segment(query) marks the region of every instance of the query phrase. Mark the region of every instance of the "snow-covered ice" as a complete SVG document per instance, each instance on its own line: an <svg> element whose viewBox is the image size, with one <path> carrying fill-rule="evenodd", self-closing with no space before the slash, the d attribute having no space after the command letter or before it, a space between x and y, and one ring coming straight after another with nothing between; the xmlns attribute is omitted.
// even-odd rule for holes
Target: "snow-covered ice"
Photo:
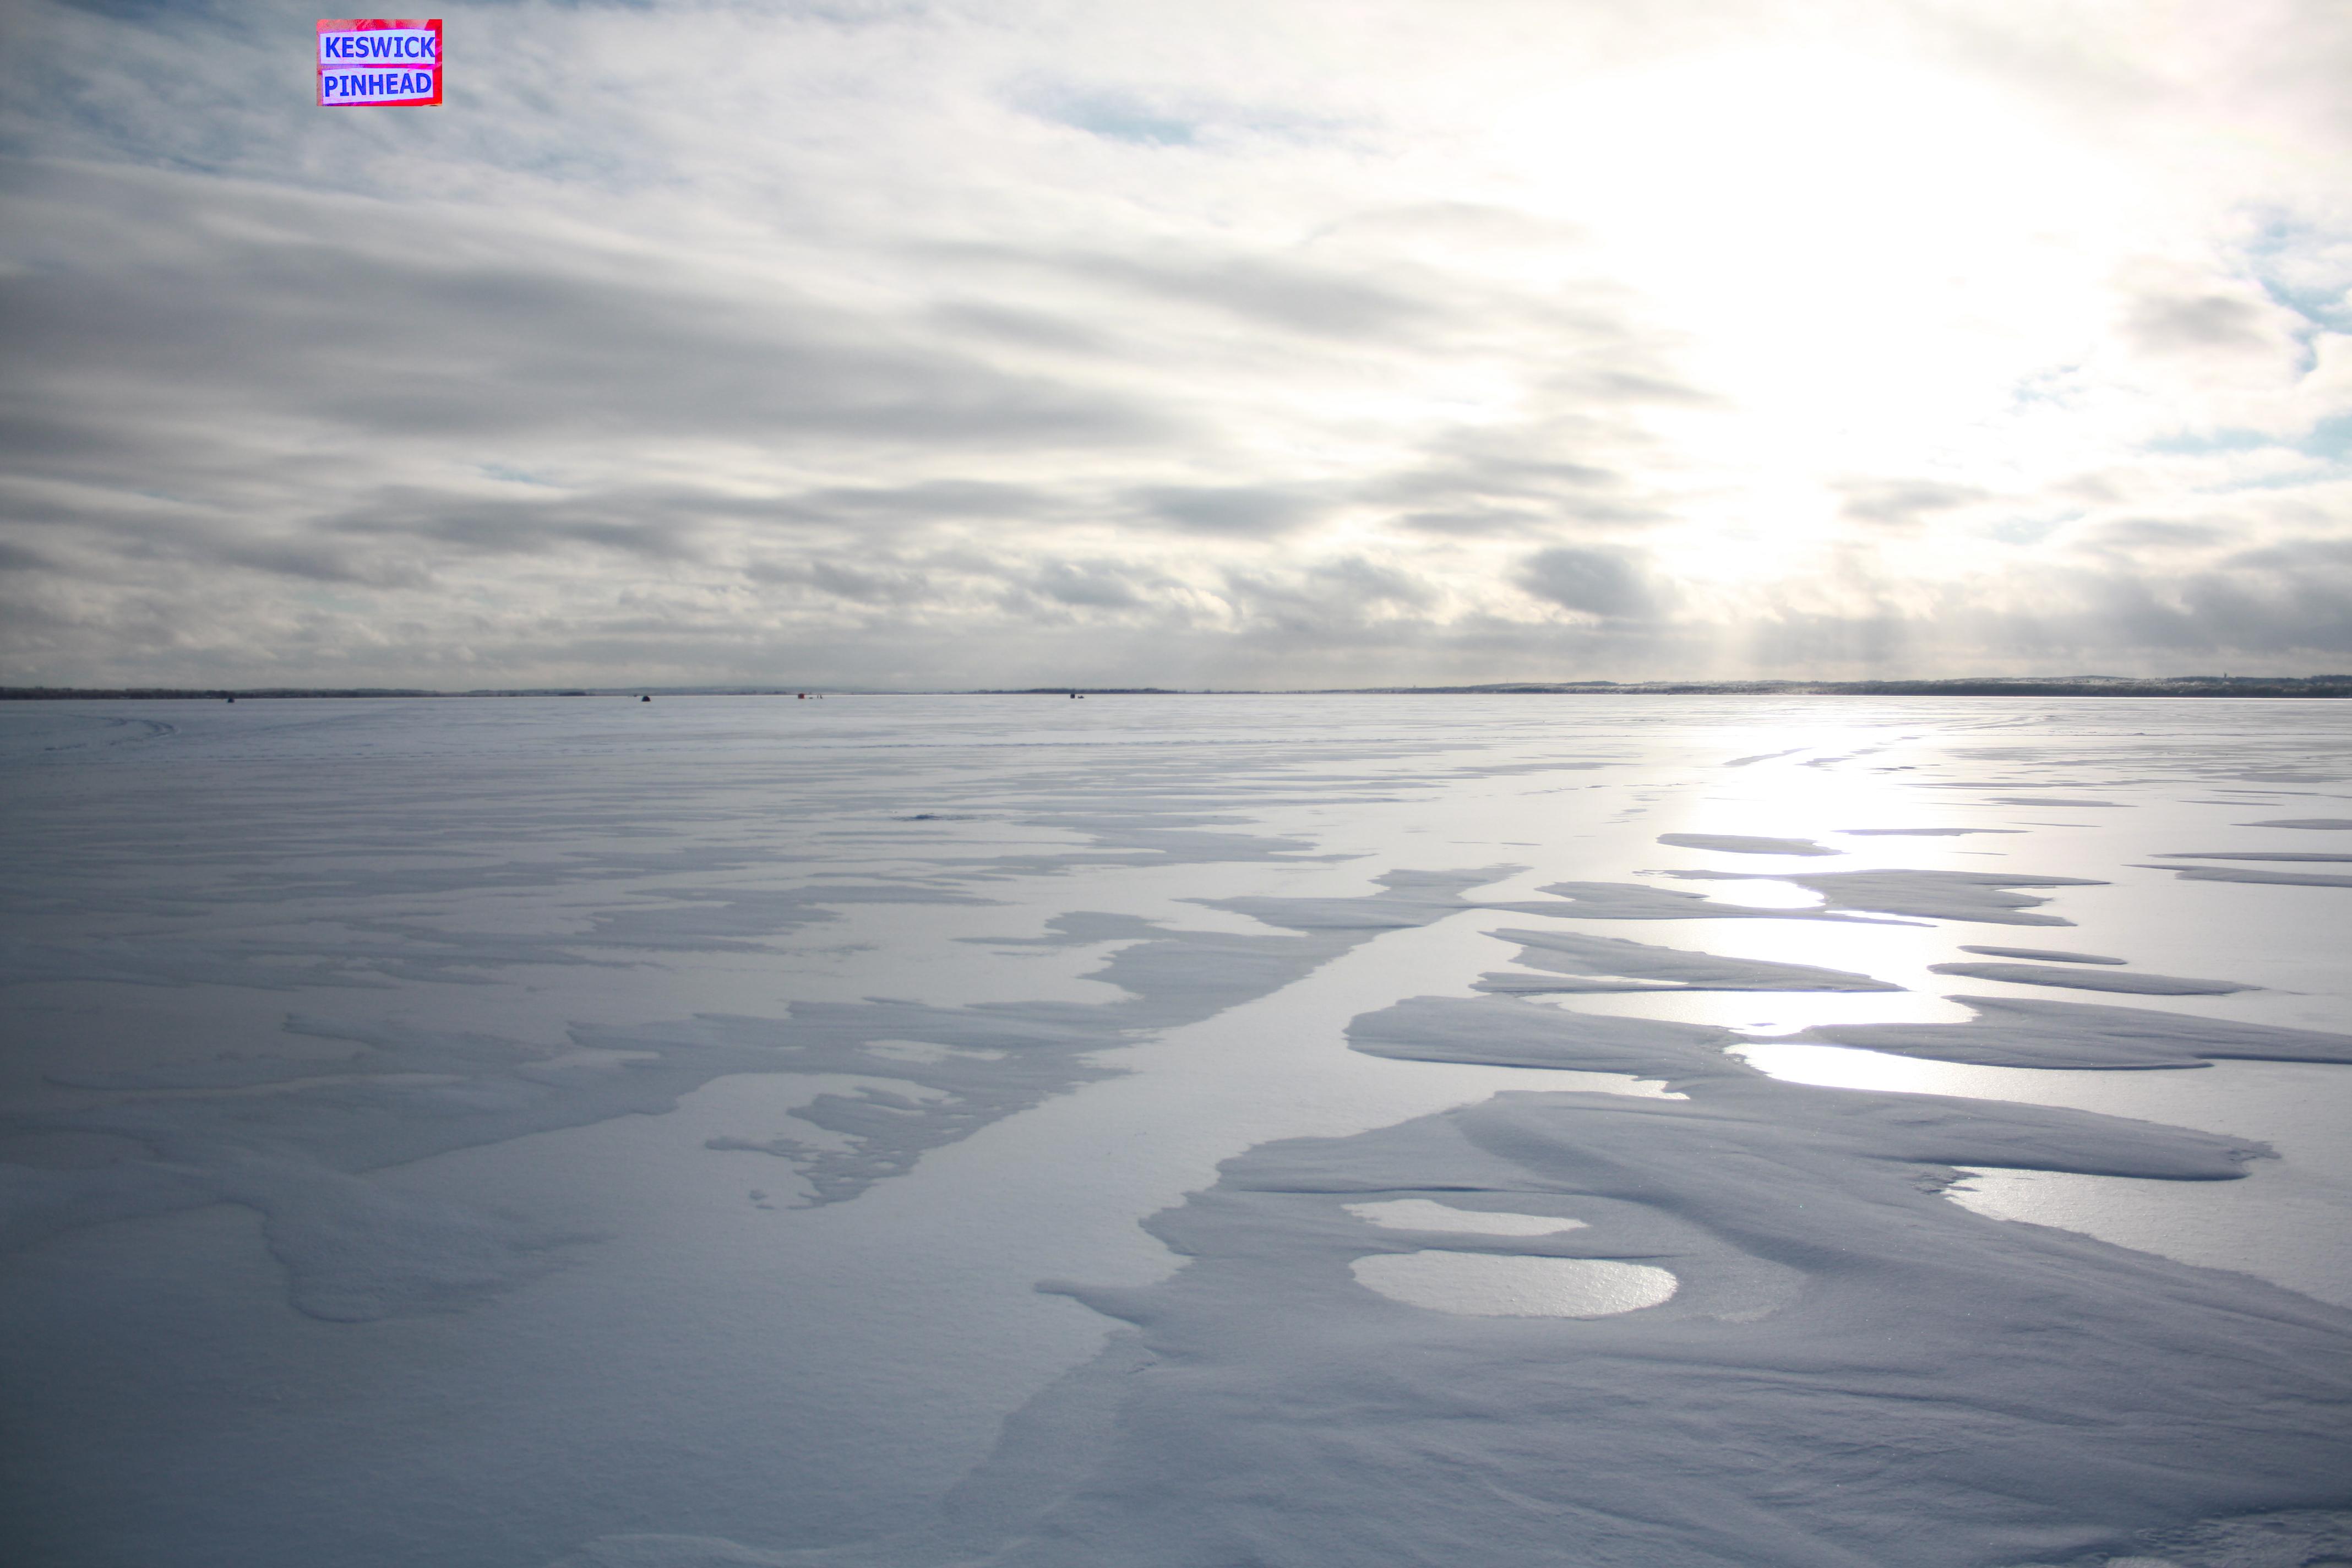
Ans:
<svg viewBox="0 0 2352 1568"><path fill-rule="evenodd" d="M2352 829L2352 711L2327 702L1654 698L839 698L19 704L0 707L0 797L10 845L0 934L2 1534L41 1563L668 1568L706 1565L1524 1564L2305 1567L2352 1555L2351 882L2327 837Z"/></svg>

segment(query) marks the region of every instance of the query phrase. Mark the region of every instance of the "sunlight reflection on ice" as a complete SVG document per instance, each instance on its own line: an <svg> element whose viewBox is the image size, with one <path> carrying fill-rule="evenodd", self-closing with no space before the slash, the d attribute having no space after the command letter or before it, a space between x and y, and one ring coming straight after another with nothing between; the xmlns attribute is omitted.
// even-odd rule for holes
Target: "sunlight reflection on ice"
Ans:
<svg viewBox="0 0 2352 1568"><path fill-rule="evenodd" d="M1729 891L1707 894L1713 901L1753 909L1795 910L1817 908L1824 901L1820 891L1779 879L1740 879Z"/></svg>
<svg viewBox="0 0 2352 1568"><path fill-rule="evenodd" d="M1586 1318L1613 1315L1661 1304L1673 1296L1679 1282L1671 1272L1653 1267L1604 1260L1431 1251L1359 1258L1350 1265L1357 1280L1377 1292L1405 1304L1464 1315Z"/></svg>
<svg viewBox="0 0 2352 1568"><path fill-rule="evenodd" d="M2189 1183L2040 1171L1975 1169L1946 1195L1980 1215L2068 1229L2195 1266L2239 1270L2337 1305L2352 1307L2352 1154L2337 1131L2352 1091L2352 1072L2328 1064L2221 1061L2202 1068L2126 1072L2003 1068L1928 1061L1843 1047L1761 1042L1734 1047L1734 1053L1778 1079L1830 1087L1951 1095L2053 1105L2263 1139L2282 1157L2255 1163L2241 1181Z"/></svg>
<svg viewBox="0 0 2352 1568"><path fill-rule="evenodd" d="M1711 992L1663 989L1654 991L1538 998L1545 1004L1575 1012L1620 1015L1723 1026L1753 1036L1786 1035L1820 1025L1849 1024L1966 1022L1969 1010L1945 998L1915 993L1754 992ZM1777 1077L1793 1077L1759 1060L1756 1065Z"/></svg>

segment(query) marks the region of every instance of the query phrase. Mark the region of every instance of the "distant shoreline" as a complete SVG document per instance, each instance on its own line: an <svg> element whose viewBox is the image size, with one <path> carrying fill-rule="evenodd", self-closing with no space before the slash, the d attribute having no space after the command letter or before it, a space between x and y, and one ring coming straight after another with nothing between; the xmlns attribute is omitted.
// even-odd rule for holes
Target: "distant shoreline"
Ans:
<svg viewBox="0 0 2352 1568"><path fill-rule="evenodd" d="M1995 677L1851 681L1801 680L1511 683L1324 689L1183 689L1054 686L1020 689L864 689L745 686L544 688L446 691L422 689L172 688L83 689L0 686L0 700L199 700L314 699L605 698L721 696L933 696L940 695L1123 696L1350 695L1919 696L2270 698L2327 699L2352 697L2352 674L2305 677L2183 677L2178 678Z"/></svg>

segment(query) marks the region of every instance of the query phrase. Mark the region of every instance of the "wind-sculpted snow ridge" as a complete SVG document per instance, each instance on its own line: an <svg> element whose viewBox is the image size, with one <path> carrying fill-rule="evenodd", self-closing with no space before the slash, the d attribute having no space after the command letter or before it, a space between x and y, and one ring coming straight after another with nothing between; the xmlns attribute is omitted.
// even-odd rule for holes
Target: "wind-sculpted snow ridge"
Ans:
<svg viewBox="0 0 2352 1568"><path fill-rule="evenodd" d="M1658 836L1656 842L1663 845L1743 854L1818 857L1837 855L1843 851L1822 846L1811 839L1699 833L1671 833Z"/></svg>
<svg viewBox="0 0 2352 1568"><path fill-rule="evenodd" d="M1983 834L2012 835L2023 831L2016 829L1955 826L1934 826L1912 828L1853 828L1839 830L1845 837L1960 837Z"/></svg>
<svg viewBox="0 0 2352 1568"><path fill-rule="evenodd" d="M2186 1068L2226 1059L2352 1064L2352 1036L2100 1005L2038 999L1963 995L1951 998L1969 1007L1978 1017L1964 1023L1904 1023L1816 1026L1788 1037L1790 1041L1846 1046L1937 1060L1991 1066L2046 1068Z"/></svg>
<svg viewBox="0 0 2352 1568"><path fill-rule="evenodd" d="M1718 901L1699 894L1637 883L1570 881L1547 884L1538 890L1554 896L1547 902L1498 902L1486 907L1511 911L1573 919L1616 920L1675 920L1743 918L1843 921L1862 919L1821 908L1789 909L1745 906Z"/></svg>
<svg viewBox="0 0 2352 1568"><path fill-rule="evenodd" d="M2011 924L2070 925L2072 921L2058 916L2029 912L2048 900L2011 890L2021 888L2049 888L2105 885L2093 879L2011 873L1888 868L1839 872L1769 874L1697 870L1673 871L1668 875L1685 880L1773 879L1790 882L1822 895L1825 910L1869 911L1885 914Z"/></svg>
<svg viewBox="0 0 2352 1568"><path fill-rule="evenodd" d="M1500 929L1492 934L1520 945L1518 963L1577 978L1561 980L1504 973L1486 974L1475 985L1481 991L1517 993L1602 993L1663 990L1893 992L1903 988L1864 974L1810 965L1733 957L1575 933Z"/></svg>
<svg viewBox="0 0 2352 1568"><path fill-rule="evenodd" d="M1930 973L2012 984L2042 985L2074 989L2155 995L2219 995L2260 988L2234 982L2074 968L2027 963L1944 963L1928 965Z"/></svg>
<svg viewBox="0 0 2352 1568"><path fill-rule="evenodd" d="M1563 902L1504 902L1488 907L1568 918L1613 920L1735 918L1853 920L1872 914L2012 924L2071 925L2064 917L2030 912L2048 900L2011 889L2105 885L2091 879L2017 873L1890 868L1836 872L1740 872L1693 869L1664 873L1680 880L1790 882L1819 894L1824 902L1818 908L1782 909L1720 903L1701 895L1642 884L1580 882L1549 883L1540 889Z"/></svg>
<svg viewBox="0 0 2352 1568"><path fill-rule="evenodd" d="M675 891L589 917L584 931L562 940L501 933L439 931L415 921L353 918L341 922L367 939L354 942L168 938L80 940L69 942L0 939L0 985L73 980L168 987L205 984L288 991L320 985L383 988L404 980L481 984L500 968L550 965L622 968L625 953L759 952L762 939L835 921L841 907L879 903L983 906L992 902L940 879L895 880L832 880L791 889ZM548 870L510 868L394 871L367 891L375 898L445 893L479 887L533 888L550 877ZM291 890L283 886L212 894L217 904L271 903L294 892L309 896L352 896L353 888L338 879ZM709 858L660 868L709 875L736 868ZM594 874L614 879L658 868L645 861L625 861Z"/></svg>
<svg viewBox="0 0 2352 1568"><path fill-rule="evenodd" d="M2225 882L2259 885L2352 888L2352 874L2300 873L2267 870L2248 867L2171 867L2151 866L2146 868L2171 870L2179 880Z"/></svg>
<svg viewBox="0 0 2352 1568"><path fill-rule="evenodd" d="M2227 851L2223 852L2180 852L2160 853L2155 858L2160 859L2216 859L2240 861L2352 864L2352 853L2280 851Z"/></svg>
<svg viewBox="0 0 2352 1568"><path fill-rule="evenodd" d="M2076 952L2071 951L1990 945L1962 944L1958 951L1991 957L2067 963L2107 965L2120 965L2127 963L2126 959Z"/></svg>
<svg viewBox="0 0 2352 1568"><path fill-rule="evenodd" d="M907 1085L819 1094L795 1119L845 1139L840 1149L793 1137L712 1140L712 1149L755 1151L790 1160L820 1204L844 1201L984 1126L1114 1072L1090 1055L1271 994L1378 932L1426 924L1466 908L1460 894L1514 868L1451 872L1391 871L1369 898L1218 900L1291 934L1181 931L1113 917L1110 931L1141 939L1112 954L1095 975L1129 993L1107 1004L1037 1003L943 1007L900 1000L793 1004L784 1018L702 1016L664 1026L572 1026L569 1050L478 1034L291 1018L288 1032L357 1046L342 1058L246 1056L119 1073L52 1074L58 1085L116 1096L100 1106L0 1116L0 1131L116 1138L141 1156L89 1168L0 1167L0 1249L82 1226L228 1201L260 1212L268 1247L287 1268L293 1303L313 1317L349 1321L446 1310L545 1271L554 1247L588 1239L486 1208L430 1204L379 1189L363 1173L532 1133L674 1110L687 1093L735 1073L849 1074ZM1092 931L1083 914L1060 922L1080 941ZM915 1058L892 1047L910 1041L941 1047ZM707 921L697 942L723 940ZM675 928L639 940L675 940Z"/></svg>
<svg viewBox="0 0 2352 1568"><path fill-rule="evenodd" d="M1573 1016L1513 998L1420 999L1359 1019L1349 1043L1391 1058L1516 1061L1668 1079L1684 1099L1527 1091L1345 1139L1281 1141L1225 1163L1219 1183L1148 1226L1190 1262L1165 1284L1121 1290L1052 1285L1138 1330L1048 1400L1076 1411L1100 1398L1062 1495L1024 1522L967 1511L958 1552L903 1541L897 1554L779 1556L775 1562L984 1562L993 1568L1314 1568L1340 1563L1476 1563L1482 1568L1961 1568L2128 1550L2138 1533L2235 1512L2340 1505L2352 1458L2352 1315L2247 1277L2196 1269L2062 1231L1982 1218L1941 1197L1966 1164L2188 1181L2230 1180L2261 1147L2224 1137L2063 1110L1780 1083L1722 1054L1738 1036L1697 1026ZM1605 1318L1469 1317L1399 1304L1362 1286L1350 1268L1361 1258L1427 1251L1609 1260L1670 1269L1681 1287L1663 1304ZM1372 1198L1582 1221L1541 1236L1388 1229L1350 1211ZM577 1564L728 1560L582 1555Z"/></svg>

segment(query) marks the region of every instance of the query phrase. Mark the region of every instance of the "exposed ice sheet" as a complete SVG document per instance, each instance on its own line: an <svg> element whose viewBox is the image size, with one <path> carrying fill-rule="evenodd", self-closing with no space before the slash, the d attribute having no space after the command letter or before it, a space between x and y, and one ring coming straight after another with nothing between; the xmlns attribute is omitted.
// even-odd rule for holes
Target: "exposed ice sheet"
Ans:
<svg viewBox="0 0 2352 1568"><path fill-rule="evenodd" d="M1662 1304L1673 1297L1677 1283L1672 1272L1645 1265L1600 1260L1437 1251L1360 1258L1349 1266L1353 1276L1368 1288L1407 1305L1470 1316L1590 1318L1610 1316Z"/></svg>
<svg viewBox="0 0 2352 1568"><path fill-rule="evenodd" d="M1583 1227L1584 1221L1567 1217L1460 1208L1425 1199L1400 1199L1343 1205L1348 1212L1384 1228L1510 1236L1549 1235Z"/></svg>

